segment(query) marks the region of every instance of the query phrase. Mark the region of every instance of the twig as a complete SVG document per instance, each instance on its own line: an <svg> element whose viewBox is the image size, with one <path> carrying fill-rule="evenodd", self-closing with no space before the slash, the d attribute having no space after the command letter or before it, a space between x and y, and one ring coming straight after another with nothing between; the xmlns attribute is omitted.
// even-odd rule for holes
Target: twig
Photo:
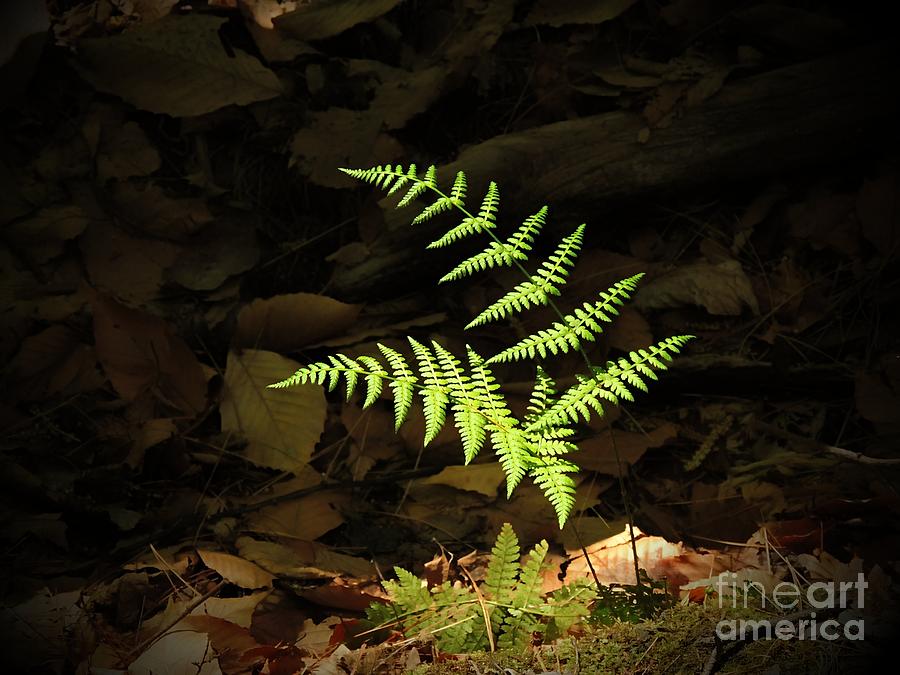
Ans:
<svg viewBox="0 0 900 675"><path fill-rule="evenodd" d="M466 568L460 564L459 567L469 580L473 588L482 611L485 623L487 635L491 653L496 651L493 635L493 631L489 613L482 593L474 579Z"/></svg>
<svg viewBox="0 0 900 675"><path fill-rule="evenodd" d="M830 445L781 429L776 426L760 421L752 421L752 425L769 434L803 445L828 452L843 459L867 465L882 466L895 466L900 465L900 458L876 458L843 448Z"/></svg>

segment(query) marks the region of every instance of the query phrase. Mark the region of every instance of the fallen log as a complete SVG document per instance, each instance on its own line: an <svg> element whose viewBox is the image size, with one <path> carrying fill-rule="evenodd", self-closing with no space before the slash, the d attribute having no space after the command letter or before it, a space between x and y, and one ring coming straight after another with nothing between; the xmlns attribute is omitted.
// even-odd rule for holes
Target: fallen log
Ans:
<svg viewBox="0 0 900 675"><path fill-rule="evenodd" d="M894 45L874 45L733 81L698 107L686 110L666 128L653 129L644 143L638 137L647 122L637 113L620 111L566 121L499 136L463 150L456 161L438 171L443 184L451 180L456 171L463 168L469 177L470 195L481 195L489 179L497 180L502 190L501 217L531 212L547 201L557 209L568 202L595 216L619 200L706 185L720 186L765 175L779 175L856 155L896 134L895 123L900 107L900 97L891 80L899 49ZM420 279L436 279L445 262L458 256L423 255L423 245L435 238L436 227L409 227L410 210L390 210L385 211L386 231L362 262L336 268L329 292L347 300L389 295Z"/></svg>

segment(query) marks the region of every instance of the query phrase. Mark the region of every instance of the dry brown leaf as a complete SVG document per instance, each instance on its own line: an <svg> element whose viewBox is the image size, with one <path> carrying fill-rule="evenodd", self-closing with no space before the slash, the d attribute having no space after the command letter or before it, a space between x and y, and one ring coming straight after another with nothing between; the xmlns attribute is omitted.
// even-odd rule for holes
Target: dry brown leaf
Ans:
<svg viewBox="0 0 900 675"><path fill-rule="evenodd" d="M161 159L157 150L151 143L143 129L135 122L127 122L120 126L104 126L100 132L96 158L98 178L103 182L110 179L123 180L133 177L149 175L161 167Z"/></svg>
<svg viewBox="0 0 900 675"><path fill-rule="evenodd" d="M100 38L83 39L79 41L77 67L80 74L99 90L121 97L138 108L177 117L201 115L232 104L243 105L276 97L283 93L283 88L276 75L253 57L237 49L226 51L218 33L226 18L195 13L179 16L166 16L152 23L138 26L119 34Z"/></svg>
<svg viewBox="0 0 900 675"><path fill-rule="evenodd" d="M226 368L224 397L220 405L222 430L237 432L250 442L245 451L246 457L256 464L291 472L300 472L307 463L324 428L326 409L324 393L320 386L310 384L284 389L270 389L268 385L288 377L299 368L299 364L272 352L247 349L240 352L229 352Z"/></svg>
<svg viewBox="0 0 900 675"><path fill-rule="evenodd" d="M78 206L71 205L67 206L54 206L43 208L32 217L8 224L5 228L6 236L35 263L41 264L61 254L66 241L76 238L84 231L89 222L88 215Z"/></svg>
<svg viewBox="0 0 900 675"><path fill-rule="evenodd" d="M210 640L206 634L187 630L168 633L154 643L127 667L129 675L158 675L162 673L169 675L222 675L218 660L210 649Z"/></svg>
<svg viewBox="0 0 900 675"><path fill-rule="evenodd" d="M120 218L141 232L167 240L184 241L212 221L213 217L205 200L198 198L184 198L176 199L169 197L161 187L152 183L141 185L131 182L116 184L112 191L113 201Z"/></svg>
<svg viewBox="0 0 900 675"><path fill-rule="evenodd" d="M352 326L360 311L360 306L343 303L325 296L307 293L296 293L276 296L268 299L257 299L242 309L238 317L234 340L235 346L276 351L292 351L342 333Z"/></svg>
<svg viewBox="0 0 900 675"><path fill-rule="evenodd" d="M295 11L274 18L274 24L277 29L301 40L318 40L334 36L360 23L366 23L390 11L401 0L333 0L327 3L314 2L298 6Z"/></svg>
<svg viewBox="0 0 900 675"><path fill-rule="evenodd" d="M236 543L241 556L256 563L273 574L301 579L329 579L342 575L358 578L369 578L373 576L374 570L372 564L363 559L338 553L320 544L309 542L294 541L283 543L257 540L249 537L240 537Z"/></svg>
<svg viewBox="0 0 900 675"><path fill-rule="evenodd" d="M447 485L462 490L478 492L492 498L497 496L498 487L505 482L505 475L499 462L481 464L452 466L446 467L436 475L414 481L422 485Z"/></svg>
<svg viewBox="0 0 900 675"><path fill-rule="evenodd" d="M558 27L569 24L599 24L616 18L632 6L637 0L570 0L566 2L559 2L555 0L538 0L532 8L525 21L526 25L547 25Z"/></svg>
<svg viewBox="0 0 900 675"><path fill-rule="evenodd" d="M898 410L900 410L900 391L891 386L889 382L878 374L860 372L855 377L855 397L857 410L866 419L873 422L885 424L896 424L898 420Z"/></svg>
<svg viewBox="0 0 900 675"><path fill-rule="evenodd" d="M225 553L199 549L197 553L205 565L216 572L226 580L244 589L256 589L270 586L273 576L253 563L239 557Z"/></svg>
<svg viewBox="0 0 900 675"><path fill-rule="evenodd" d="M243 526L247 531L313 541L344 523L345 519L339 507L347 507L351 500L350 494L323 491L287 501L264 508L250 515Z"/></svg>
<svg viewBox="0 0 900 675"><path fill-rule="evenodd" d="M703 307L712 315L738 316L746 306L755 314L759 313L758 303L750 281L737 261L730 260L715 265L704 262L680 266L665 274L644 283L638 290L634 298L635 307L640 310L649 309L677 308L692 305Z"/></svg>
<svg viewBox="0 0 900 675"><path fill-rule="evenodd" d="M615 452L616 448L624 470L639 460L648 449L659 447L678 435L678 427L671 423L666 422L645 434L614 429L611 438L609 430L601 431L578 443L579 451L571 454L571 460L584 469L614 476L619 474Z"/></svg>
<svg viewBox="0 0 900 675"><path fill-rule="evenodd" d="M80 238L79 243L84 263L93 286L129 302L140 304L156 299L164 279L164 273L180 256L180 248L169 242L133 237L116 227L111 222L94 220Z"/></svg>
<svg viewBox="0 0 900 675"><path fill-rule="evenodd" d="M93 348L79 342L76 334L64 326L57 324L23 340L19 350L8 366L7 377L3 379L11 389L10 393L20 400L36 400L57 394L69 396L102 387L104 380L97 367L97 358Z"/></svg>
<svg viewBox="0 0 900 675"><path fill-rule="evenodd" d="M879 254L885 257L897 254L900 243L900 174L888 173L873 180L865 181L857 196L856 209L863 234L868 241L874 245Z"/></svg>
<svg viewBox="0 0 900 675"><path fill-rule="evenodd" d="M221 288L228 278L252 269L259 257L259 247L255 230L245 222L234 222L219 218L215 224L205 228L186 242L186 249L166 272L166 279L191 290L208 291ZM239 289L235 287L235 301ZM207 296L207 300L220 299ZM234 303L228 303L229 309Z"/></svg>
<svg viewBox="0 0 900 675"><path fill-rule="evenodd" d="M217 661L224 673L243 673L248 672L248 664L241 661L244 653L260 646L247 628L215 616L195 615L186 617L175 627L179 630L187 630L206 634L217 657Z"/></svg>
<svg viewBox="0 0 900 675"><path fill-rule="evenodd" d="M253 614L258 605L270 595L271 591L263 590L246 596L231 598L221 598L213 597L208 599L191 613L195 615L206 615L225 620L245 628L249 628L252 622Z"/></svg>
<svg viewBox="0 0 900 675"><path fill-rule="evenodd" d="M629 352L638 348L645 347L653 342L653 336L648 322L638 311L631 307L624 307L620 311L618 316L610 327L606 330L609 341L610 347L625 352Z"/></svg>
<svg viewBox="0 0 900 675"><path fill-rule="evenodd" d="M119 395L126 400L132 400L151 388L162 400L188 413L197 413L206 406L206 381L197 359L184 341L175 334L171 326L161 319L123 306L99 294L95 294L92 299L95 338L97 354L105 372Z"/></svg>

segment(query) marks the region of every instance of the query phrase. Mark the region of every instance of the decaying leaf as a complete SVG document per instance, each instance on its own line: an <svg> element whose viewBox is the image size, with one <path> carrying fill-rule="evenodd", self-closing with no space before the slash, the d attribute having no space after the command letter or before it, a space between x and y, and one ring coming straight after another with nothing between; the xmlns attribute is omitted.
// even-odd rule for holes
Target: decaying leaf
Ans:
<svg viewBox="0 0 900 675"><path fill-rule="evenodd" d="M308 461L324 427L326 407L324 394L321 387L312 384L288 389L270 389L266 386L283 379L299 368L298 363L272 352L246 349L240 352L231 351L228 356L225 377L225 391L220 410L223 431L237 432L250 442L245 452L248 459L259 465L291 472L299 472Z"/></svg>
<svg viewBox="0 0 900 675"><path fill-rule="evenodd" d="M99 90L116 95L143 110L180 117L201 115L232 104L241 105L273 98L284 92L276 75L253 57L236 49L227 52L219 36L219 31L226 19L208 15L190 14L183 16L169 16L113 36L79 40L77 66L80 74Z"/></svg>
<svg viewBox="0 0 900 675"><path fill-rule="evenodd" d="M614 429L611 436L609 429L598 432L579 443L579 451L571 455L571 459L582 468L614 476L620 474L615 450L618 450L618 456L624 471L641 458L648 449L661 446L676 436L678 430L676 425L666 422L645 434Z"/></svg>
<svg viewBox="0 0 900 675"><path fill-rule="evenodd" d="M350 496L339 492L327 492L323 491L290 500L261 509L250 516L243 527L248 531L312 541L332 530L345 522L344 516L337 507L349 505Z"/></svg>

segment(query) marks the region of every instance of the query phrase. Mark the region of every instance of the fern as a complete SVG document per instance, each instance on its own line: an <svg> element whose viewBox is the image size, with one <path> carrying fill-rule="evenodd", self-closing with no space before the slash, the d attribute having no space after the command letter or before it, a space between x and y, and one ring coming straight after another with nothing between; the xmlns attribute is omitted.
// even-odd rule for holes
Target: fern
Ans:
<svg viewBox="0 0 900 675"><path fill-rule="evenodd" d="M596 595L594 588L581 582L554 591L545 601L542 597L541 588L548 544L543 540L531 550L524 565L519 563L520 552L519 543L512 526L506 523L501 528L489 558L485 580L478 591L473 587L445 582L429 591L421 580L402 568L394 568L398 580L383 582L391 604L373 603L366 611L368 620L378 626L396 626L406 635L432 635L442 651L456 653L486 650L492 643L502 648L523 648L531 644L534 635L549 629L549 635L555 638L565 633L570 627L590 614L589 606Z"/></svg>
<svg viewBox="0 0 900 675"><path fill-rule="evenodd" d="M521 421L510 410L491 369L492 364L537 359L583 349L584 343L596 340L636 289L643 275L639 274L623 279L567 315L559 312L552 298L560 295L582 247L585 229L583 224L561 240L555 250L530 273L525 268L535 240L545 224L548 211L546 205L530 217L510 236L501 240L495 233L500 202L500 188L491 181L476 213L467 209L468 186L465 172L458 171L447 194L438 185L436 168L430 165L421 176L416 166L386 165L365 169L340 169L348 175L399 196L398 209L430 195L433 199L412 220L416 225L453 210L461 214L461 220L428 246L433 249L449 246L465 238L481 235L488 237L487 247L460 262L439 281L454 281L481 271L502 267L516 268L525 279L482 311L467 325L467 329L512 317L533 307L550 305L559 320L486 359L467 346L466 364L435 340L428 345L409 338L414 361L388 346L377 344L380 355L353 358L339 353L303 367L272 388L314 383L334 390L343 380L345 396L349 399L361 382L365 382L364 408L376 402L387 384L393 398L395 429L406 421L417 393L421 400L425 422L424 446L433 441L452 415L467 464L473 461L489 441L505 473L507 497L527 475L544 492L562 528L575 505L575 474L579 468L566 458L575 449L573 424L604 413L604 405L634 400L634 391L643 391L693 336L674 336L601 366L591 366L588 375L576 375L576 382L557 395L552 381L538 365L535 387L527 413ZM465 628L453 633L455 639L465 641Z"/></svg>

